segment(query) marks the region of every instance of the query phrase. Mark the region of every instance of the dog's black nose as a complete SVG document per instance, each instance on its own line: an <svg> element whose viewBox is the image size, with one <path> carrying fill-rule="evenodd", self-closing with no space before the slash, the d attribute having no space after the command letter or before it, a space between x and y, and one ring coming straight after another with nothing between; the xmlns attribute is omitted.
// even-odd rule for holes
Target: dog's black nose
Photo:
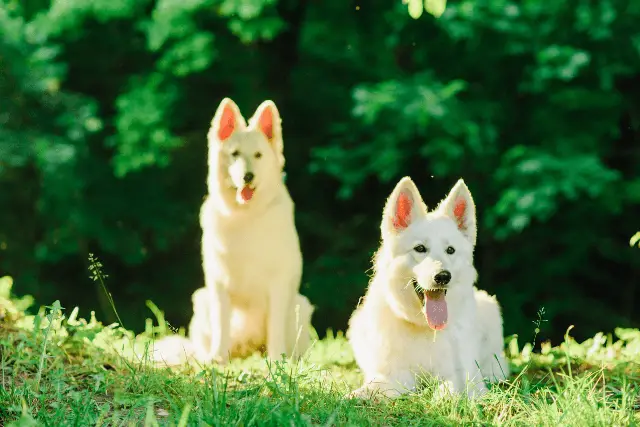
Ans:
<svg viewBox="0 0 640 427"><path fill-rule="evenodd" d="M247 184L252 182L255 176L252 172L246 172L243 178L245 183L247 183Z"/></svg>
<svg viewBox="0 0 640 427"><path fill-rule="evenodd" d="M451 274L448 270L444 270L437 273L434 278L435 282L439 285L444 285L448 284L451 279Z"/></svg>

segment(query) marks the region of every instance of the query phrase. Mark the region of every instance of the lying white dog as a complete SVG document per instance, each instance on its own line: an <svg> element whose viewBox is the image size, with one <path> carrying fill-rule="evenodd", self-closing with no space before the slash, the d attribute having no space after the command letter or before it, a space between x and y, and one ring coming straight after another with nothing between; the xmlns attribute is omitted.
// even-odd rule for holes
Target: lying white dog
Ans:
<svg viewBox="0 0 640 427"><path fill-rule="evenodd" d="M472 396L484 393L486 388L483 378L494 381L508 377L508 367L502 353L504 345L501 312L496 299L473 286L478 276L473 264L473 252L476 241L475 205L468 189L462 180L458 181L449 194L436 210L429 213L413 181L406 176L399 182L387 201L381 225L382 244L375 257L375 272L363 302L350 319L347 335L357 362L365 377L364 385L351 393L349 397L369 397L377 392L392 397L417 389L420 374L429 373L441 381L438 395L447 390L457 393L466 391Z"/></svg>

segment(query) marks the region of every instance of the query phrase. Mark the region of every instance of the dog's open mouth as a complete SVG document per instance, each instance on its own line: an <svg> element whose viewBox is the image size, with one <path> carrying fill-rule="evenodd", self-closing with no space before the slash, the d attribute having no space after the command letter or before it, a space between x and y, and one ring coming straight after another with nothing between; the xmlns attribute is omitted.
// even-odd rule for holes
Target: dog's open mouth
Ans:
<svg viewBox="0 0 640 427"><path fill-rule="evenodd" d="M414 289L421 303L425 317L430 328L434 330L441 330L446 327L448 316L447 304L445 298L447 291L445 288L431 288L427 290L423 289L414 278L412 281Z"/></svg>
<svg viewBox="0 0 640 427"><path fill-rule="evenodd" d="M238 203L243 204L247 203L251 200L253 196L256 188L248 184L243 187L238 189L237 192L236 198L238 202Z"/></svg>

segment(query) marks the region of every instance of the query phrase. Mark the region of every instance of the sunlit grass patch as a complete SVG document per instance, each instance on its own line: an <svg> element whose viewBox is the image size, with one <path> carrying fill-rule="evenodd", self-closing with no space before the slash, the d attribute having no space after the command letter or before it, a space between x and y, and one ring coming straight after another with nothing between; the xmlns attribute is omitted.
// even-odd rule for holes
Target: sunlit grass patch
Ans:
<svg viewBox="0 0 640 427"><path fill-rule="evenodd" d="M87 320L81 317L77 309L69 311L55 303L31 316L24 311L32 300L10 298L11 279L0 279L0 425L248 425L439 425L510 425L537 426L632 425L639 422L637 385L640 373L640 331L627 329L615 330L615 337L599 334L583 343L577 343L568 335L561 345L554 347L544 342L536 353L531 344L519 345L515 336L508 340L507 353L514 373L508 383L492 386L488 394L474 403L460 396L437 400L431 399L436 382L428 380L423 390L394 400L346 401L344 395L360 385L362 379L344 336L338 332L316 342L303 361L294 364L286 360L269 362L257 355L243 360L233 360L227 367L190 365L176 369L156 368L139 356L161 328L149 324L146 332L137 336L116 325L102 325L92 313Z"/></svg>

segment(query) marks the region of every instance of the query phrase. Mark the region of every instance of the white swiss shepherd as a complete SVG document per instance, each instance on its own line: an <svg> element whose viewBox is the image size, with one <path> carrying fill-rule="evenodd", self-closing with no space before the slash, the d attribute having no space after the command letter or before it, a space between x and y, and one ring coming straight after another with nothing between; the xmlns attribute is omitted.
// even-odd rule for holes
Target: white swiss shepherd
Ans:
<svg viewBox="0 0 640 427"><path fill-rule="evenodd" d="M349 397L367 398L377 393L391 397L418 389L421 374L427 373L437 377L440 383L436 397L446 392L467 392L469 397L480 395L487 390L482 378L492 381L505 379L509 369L502 354L504 345L501 313L497 300L473 286L478 276L473 264L473 252L476 241L476 226L475 207L471 194L462 180L458 181L449 194L434 211L428 213L417 188L409 177L404 177L398 183L386 203L381 224L382 244L375 257L374 268L375 272L363 302L352 315L347 335L357 362L364 374L364 385L351 393Z"/></svg>
<svg viewBox="0 0 640 427"><path fill-rule="evenodd" d="M180 363L183 357L192 355L200 362L225 362L232 357L243 357L265 347L270 358L277 359L282 355L299 356L310 346L309 328L313 307L299 292L302 269L302 257L294 219L294 204L283 181L284 154L280 115L274 103L268 100L262 103L247 124L235 102L225 97L215 113L208 136L209 154L208 195L201 208L200 219L202 230L202 259L206 286L195 291L193 297L194 315L189 326L189 340L173 337L155 344L156 358L170 365ZM169 346L182 351L165 351Z"/></svg>

